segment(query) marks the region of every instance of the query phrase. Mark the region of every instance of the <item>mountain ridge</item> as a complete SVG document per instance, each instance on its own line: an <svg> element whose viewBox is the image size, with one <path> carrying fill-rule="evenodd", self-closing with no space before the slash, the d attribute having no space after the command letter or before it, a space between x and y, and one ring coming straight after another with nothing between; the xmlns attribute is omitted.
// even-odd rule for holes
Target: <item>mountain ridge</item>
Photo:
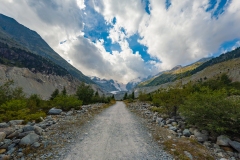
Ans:
<svg viewBox="0 0 240 160"><path fill-rule="evenodd" d="M80 71L74 67L65 60L52 49L41 37L37 32L30 29L19 23L14 19L10 17L0 14L0 27L1 33L6 33L0 35L0 39L3 41L5 38L5 42L10 45L17 46L15 45L19 46L20 45L25 47L21 47L32 52L36 54L44 57L52 61L58 65L64 68L73 76L81 81L85 82L86 83L93 83L91 80Z"/></svg>

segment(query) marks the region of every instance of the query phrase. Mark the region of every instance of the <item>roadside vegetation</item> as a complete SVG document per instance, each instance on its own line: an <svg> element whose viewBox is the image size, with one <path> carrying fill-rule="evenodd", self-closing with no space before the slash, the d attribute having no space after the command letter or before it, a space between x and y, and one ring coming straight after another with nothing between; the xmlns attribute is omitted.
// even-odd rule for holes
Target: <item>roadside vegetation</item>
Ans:
<svg viewBox="0 0 240 160"><path fill-rule="evenodd" d="M201 79L196 83L189 83L183 86L179 85L171 88L165 89L161 89L151 94L139 93L139 101L150 101L155 107L152 108L152 110L168 117L173 117L179 115L185 118L188 125L192 125L196 126L200 129L209 131L216 134L237 135L240 131L239 125L240 123L240 82L232 82L226 74L224 74L219 77L215 79Z"/></svg>
<svg viewBox="0 0 240 160"><path fill-rule="evenodd" d="M12 81L8 81L1 85L0 86L0 122L6 122L11 120L20 119L27 121L31 121L33 120L37 121L37 122L41 120L40 117L45 117L48 111L53 107L61 109L64 111L68 111L72 108L77 109L81 109L81 106L93 103L107 103L105 104L112 103L115 97L110 97L100 96L98 92L94 92L94 91L90 86L83 83L79 86L75 94L71 95L67 94L65 86L61 92L57 89L53 92L49 100L44 100L38 95L34 94L28 97L23 92L22 88L18 87L14 88L13 86L14 82Z"/></svg>

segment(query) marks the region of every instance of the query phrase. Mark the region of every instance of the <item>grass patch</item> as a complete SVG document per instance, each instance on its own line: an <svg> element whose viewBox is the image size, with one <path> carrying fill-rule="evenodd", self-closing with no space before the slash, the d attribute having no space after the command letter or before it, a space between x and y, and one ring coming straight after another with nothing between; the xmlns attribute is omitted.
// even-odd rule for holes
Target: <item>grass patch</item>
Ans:
<svg viewBox="0 0 240 160"><path fill-rule="evenodd" d="M163 114L161 113L166 113L167 112L165 108L163 107L153 107L149 109L153 112L157 112Z"/></svg>
<svg viewBox="0 0 240 160"><path fill-rule="evenodd" d="M184 150L185 151L189 152L192 156L194 160L214 160L214 159L206 148L196 141L197 140L186 138L180 138L182 139L178 139L172 140L174 139L166 140L164 143L164 149L174 156L177 160L189 160L189 158L184 154Z"/></svg>

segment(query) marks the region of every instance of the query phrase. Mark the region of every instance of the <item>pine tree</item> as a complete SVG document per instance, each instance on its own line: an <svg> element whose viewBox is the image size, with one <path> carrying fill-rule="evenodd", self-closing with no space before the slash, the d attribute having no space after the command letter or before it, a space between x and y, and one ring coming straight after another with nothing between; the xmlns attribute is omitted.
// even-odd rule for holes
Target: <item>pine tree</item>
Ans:
<svg viewBox="0 0 240 160"><path fill-rule="evenodd" d="M67 94L67 92L65 86L64 87L62 91L62 95L66 96Z"/></svg>
<svg viewBox="0 0 240 160"><path fill-rule="evenodd" d="M50 100L52 100L59 95L59 90L57 89L55 89L53 93L51 95Z"/></svg>
<svg viewBox="0 0 240 160"><path fill-rule="evenodd" d="M135 99L134 91L133 90L131 97L133 99Z"/></svg>

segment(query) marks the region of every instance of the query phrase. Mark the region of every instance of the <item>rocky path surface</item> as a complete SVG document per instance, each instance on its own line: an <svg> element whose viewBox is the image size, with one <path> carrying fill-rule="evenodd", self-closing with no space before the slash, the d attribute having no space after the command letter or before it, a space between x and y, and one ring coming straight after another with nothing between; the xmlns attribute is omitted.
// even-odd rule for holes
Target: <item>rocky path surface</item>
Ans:
<svg viewBox="0 0 240 160"><path fill-rule="evenodd" d="M79 140L72 147L70 153L64 158L67 160L77 160L82 159L95 160L123 160L128 159L135 160L164 160L173 159L171 155L168 154L160 148L158 146L152 139L151 135L138 117L133 114L128 110L123 102L117 102L117 103L104 111L95 117L94 120L82 127L81 130L84 132L79 135Z"/></svg>

